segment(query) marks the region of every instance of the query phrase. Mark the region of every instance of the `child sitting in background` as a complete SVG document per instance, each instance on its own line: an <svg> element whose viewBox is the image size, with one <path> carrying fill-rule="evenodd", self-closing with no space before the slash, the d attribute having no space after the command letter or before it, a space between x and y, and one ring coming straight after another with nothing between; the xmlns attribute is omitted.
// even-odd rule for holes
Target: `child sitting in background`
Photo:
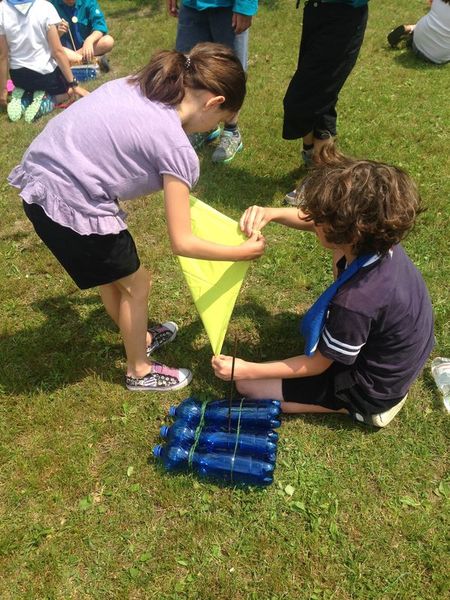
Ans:
<svg viewBox="0 0 450 600"><path fill-rule="evenodd" d="M434 345L432 306L423 278L398 243L413 226L419 210L420 197L414 184L402 170L382 163L345 159L339 163L314 170L304 181L301 192L301 208L266 208L255 206L248 208L241 219L241 228L247 235L272 221L294 228L315 233L321 245L333 252L333 262L338 278L305 315L302 324L302 332L306 339L305 355L263 363L256 363L235 359L234 374L238 391L248 398L270 398L282 400L282 411L289 413L347 413L359 421L380 427L386 426L403 406L409 388L420 372ZM227 355L212 358L212 365L218 378L230 380L233 359Z"/></svg>
<svg viewBox="0 0 450 600"><path fill-rule="evenodd" d="M401 25L391 31L387 37L389 44L393 47L397 47L401 40L405 40L407 46L411 47L415 54L426 61L438 64L446 63L450 61L450 0L427 0L431 7L430 11L415 24L407 25Z"/></svg>
<svg viewBox="0 0 450 600"><path fill-rule="evenodd" d="M95 57L99 57L98 62L100 69L107 73L110 69L109 62L105 54L113 49L114 39L109 34L104 14L96 0L50 0L57 10L62 20L58 27L61 40L71 64L76 65L83 63L92 63Z"/></svg>
<svg viewBox="0 0 450 600"><path fill-rule="evenodd" d="M53 110L55 104L65 101L74 93L80 96L86 95L88 92L78 86L78 82L74 78L67 58L61 45L56 26L60 20L55 8L45 0L7 0L0 3L0 88L1 104L6 104L6 86L9 60L10 76L15 88L7 108L9 118L13 121L18 121L23 114L26 121L30 122L36 118Z"/></svg>

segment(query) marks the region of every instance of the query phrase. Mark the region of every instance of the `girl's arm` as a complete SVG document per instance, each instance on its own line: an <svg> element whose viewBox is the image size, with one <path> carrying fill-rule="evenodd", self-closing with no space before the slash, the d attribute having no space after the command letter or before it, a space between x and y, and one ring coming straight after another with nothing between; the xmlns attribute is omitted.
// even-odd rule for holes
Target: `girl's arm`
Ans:
<svg viewBox="0 0 450 600"><path fill-rule="evenodd" d="M63 75L68 83L72 82L74 78L73 74L71 70L69 60L61 43L56 25L51 25L48 30L47 36L52 56L57 63ZM73 90L78 96L86 96L89 92L80 86L76 86ZM71 90L68 92L70 96Z"/></svg>
<svg viewBox="0 0 450 600"><path fill-rule="evenodd" d="M0 34L0 107L6 107L7 103L7 92L6 88L8 72L8 46L6 40L6 36Z"/></svg>
<svg viewBox="0 0 450 600"><path fill-rule="evenodd" d="M283 360L261 363L256 363L245 361L241 359L236 359L234 369L234 380L281 379L304 377L318 375L322 373L331 366L333 360L327 358L317 351L310 358L305 355L297 356ZM212 365L217 377L224 380L231 380L232 357L228 356L220 355L212 357Z"/></svg>
<svg viewBox="0 0 450 600"><path fill-rule="evenodd" d="M294 208L262 207L255 205L246 209L240 220L240 226L242 231L249 236L255 231L259 231L268 223L272 221L279 223L291 228L307 231L313 231L313 225L312 221L306 221L306 215L300 209Z"/></svg>
<svg viewBox="0 0 450 600"><path fill-rule="evenodd" d="M167 224L170 239L173 252L178 255L194 258L231 261L255 259L263 254L266 240L259 234L253 234L248 240L237 246L228 246L207 241L199 238L192 233L191 224L189 196L189 188L184 182L171 175L164 175L164 195Z"/></svg>

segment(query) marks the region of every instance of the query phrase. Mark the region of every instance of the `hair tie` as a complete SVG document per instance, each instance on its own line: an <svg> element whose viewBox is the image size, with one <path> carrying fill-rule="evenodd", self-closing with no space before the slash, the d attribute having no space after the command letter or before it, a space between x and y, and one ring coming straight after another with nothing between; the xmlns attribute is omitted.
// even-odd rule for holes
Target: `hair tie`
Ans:
<svg viewBox="0 0 450 600"><path fill-rule="evenodd" d="M185 65L184 66L187 71L191 66L191 58L188 56L187 56L185 61Z"/></svg>

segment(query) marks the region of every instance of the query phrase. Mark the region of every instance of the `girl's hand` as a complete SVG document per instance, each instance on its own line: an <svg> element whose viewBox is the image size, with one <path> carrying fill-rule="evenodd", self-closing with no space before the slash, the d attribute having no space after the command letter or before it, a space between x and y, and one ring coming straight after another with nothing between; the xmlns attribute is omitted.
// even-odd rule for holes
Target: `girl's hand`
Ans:
<svg viewBox="0 0 450 600"><path fill-rule="evenodd" d="M239 247L243 253L240 259L243 260L253 260L260 257L264 253L265 249L265 239L260 232L254 232L249 239L242 243Z"/></svg>
<svg viewBox="0 0 450 600"><path fill-rule="evenodd" d="M242 231L249 237L256 233L260 233L260 230L271 220L270 215L270 208L255 205L246 209L246 210L241 217L239 224Z"/></svg>
<svg viewBox="0 0 450 600"><path fill-rule="evenodd" d="M232 365L233 359L232 357L223 355L212 356L211 364L216 376L221 379L227 381L231 380ZM236 357L234 367L234 380L245 379L246 377L246 361L245 361Z"/></svg>

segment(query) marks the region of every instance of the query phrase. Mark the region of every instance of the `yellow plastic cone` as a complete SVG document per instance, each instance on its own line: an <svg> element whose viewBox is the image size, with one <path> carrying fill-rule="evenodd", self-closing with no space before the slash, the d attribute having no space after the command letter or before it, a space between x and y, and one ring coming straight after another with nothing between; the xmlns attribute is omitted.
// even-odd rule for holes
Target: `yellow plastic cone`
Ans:
<svg viewBox="0 0 450 600"><path fill-rule="evenodd" d="M193 298L194 302L205 328L215 355L220 353L234 306L249 265L249 261L240 261L236 262L203 260L183 257L178 256L180 264ZM191 223L193 233L200 238L217 243L227 245L239 245L246 239L239 229L238 223L199 200L191 196L190 200L191 208Z"/></svg>

